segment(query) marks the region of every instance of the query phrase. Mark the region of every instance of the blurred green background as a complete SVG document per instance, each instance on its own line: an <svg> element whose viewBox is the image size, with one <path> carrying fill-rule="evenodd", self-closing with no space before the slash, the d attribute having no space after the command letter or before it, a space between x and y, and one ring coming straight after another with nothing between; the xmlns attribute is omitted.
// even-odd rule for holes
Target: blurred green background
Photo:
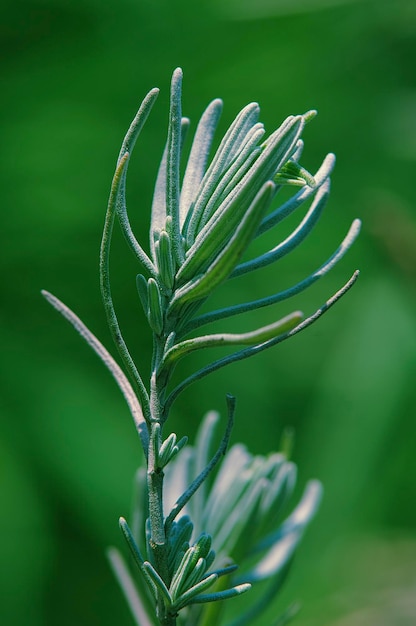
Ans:
<svg viewBox="0 0 416 626"><path fill-rule="evenodd" d="M108 191L121 139L144 94L155 85L162 89L130 168L130 210L135 229L146 237L153 182L166 135L169 76L177 64L185 68L183 112L195 122L212 97L224 98L223 131L246 102L258 100L267 129L272 130L288 115L317 107L320 116L306 129L303 164L313 172L329 150L338 154L331 198L321 222L301 248L267 272L233 282L217 299L237 301L283 289L306 276L333 252L355 216L364 218L363 233L351 252L330 275L294 301L240 319L237 327L247 330L298 308L311 313L359 267L363 274L353 291L313 328L273 350L219 372L187 391L176 404L171 426L180 435L194 433L201 415L211 407L225 412L224 393L233 392L239 401L234 441L244 440L255 453L266 453L276 446L285 425L296 428L295 460L299 465L300 488L310 476L322 478L326 489L324 503L303 544L283 595L271 606L270 619L296 598L305 604L296 622L299 626L415 625L416 621L416 509L415 505L416 299L416 3L412 0L119 0L113 3L93 0L4 0L2 4L1 219L1 433L0 622L6 626L129 626L132 622L103 554L108 544L120 545L117 516L129 514L132 475L142 456L126 406L103 366L63 320L40 298L40 288L47 288L71 306L106 345L112 348L99 297L97 257ZM150 343L133 282L138 268L117 234L113 259L114 293L125 332L140 368L148 362ZM200 362L195 355L184 368L193 368ZM288 231L271 234L269 244Z"/></svg>

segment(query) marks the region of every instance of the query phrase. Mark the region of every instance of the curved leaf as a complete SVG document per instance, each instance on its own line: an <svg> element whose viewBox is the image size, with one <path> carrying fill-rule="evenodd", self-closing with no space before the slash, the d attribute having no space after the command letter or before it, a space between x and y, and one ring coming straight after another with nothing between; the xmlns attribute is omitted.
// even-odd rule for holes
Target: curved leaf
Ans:
<svg viewBox="0 0 416 626"><path fill-rule="evenodd" d="M170 367L175 362L191 352L203 348L236 345L250 345L257 344L275 337L280 334L290 330L299 324L303 317L302 312L296 311L281 319L271 324L249 332L236 334L228 333L216 334L203 336L181 342L173 346L165 355L161 365L161 370Z"/></svg>
<svg viewBox="0 0 416 626"><path fill-rule="evenodd" d="M307 485L303 495L301 501L293 512L285 521L276 533L272 534L258 545L257 549L260 550L267 548L267 552L260 560L244 577L248 582L253 582L265 579L275 575L284 567L291 557L303 534L304 530L316 513L322 496L322 484L318 481L310 481Z"/></svg>
<svg viewBox="0 0 416 626"><path fill-rule="evenodd" d="M254 199L225 248L216 256L211 264L202 275L198 276L177 290L168 310L168 315L173 313L185 303L200 299L212 292L215 287L228 277L251 240L264 214L267 210L273 197L275 185L271 182L267 182Z"/></svg>
<svg viewBox="0 0 416 626"><path fill-rule="evenodd" d="M185 232L187 248L192 245L198 232L199 221L206 204L216 186L219 179L240 148L241 144L244 140L248 131L257 122L260 110L257 103L251 103L244 108L238 115L225 134L215 155L201 183L193 209L191 218L187 226L186 233Z"/></svg>

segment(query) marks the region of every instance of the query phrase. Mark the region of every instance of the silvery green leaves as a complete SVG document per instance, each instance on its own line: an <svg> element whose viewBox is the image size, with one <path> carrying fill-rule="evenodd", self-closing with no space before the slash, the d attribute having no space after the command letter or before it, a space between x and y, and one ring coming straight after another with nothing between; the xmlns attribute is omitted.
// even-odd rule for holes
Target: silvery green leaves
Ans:
<svg viewBox="0 0 416 626"><path fill-rule="evenodd" d="M204 484L182 511L193 520L195 534L207 532L214 537L218 564L229 559L243 564L248 553L257 554L257 561L243 574L239 571L237 579L243 579L251 582L277 574L289 560L305 528L317 510L321 495L321 487L317 481L311 481L307 486L301 501L295 510L284 521L284 515L296 484L297 467L282 453L273 453L265 457L260 455L254 456L242 444L235 444L228 451L210 486ZM209 462L210 449L219 421L219 415L213 411L205 417L201 424L194 448L188 445L172 464L166 480L167 499L165 505L168 510L175 507L175 502L194 479L197 468L205 466Z"/></svg>
<svg viewBox="0 0 416 626"><path fill-rule="evenodd" d="M200 137L198 131L189 159L196 158L200 176L196 176L190 160L184 179L186 204L182 202L181 255L184 259L178 268L175 278L175 288L168 311L166 316L184 317L180 314L188 303L199 301L206 297L222 282L227 279L259 229L261 223L271 205L276 189L273 179L293 154L304 125L303 116L289 118L265 141L261 142L265 130L258 122L259 106L251 103L240 113L227 132L208 168L201 179L200 162L204 161L206 145L203 156L199 156ZM210 121L210 115L217 114L217 106L211 105L204 116ZM207 137L207 131L204 126L204 137L211 142L215 124L209 124L211 136Z"/></svg>
<svg viewBox="0 0 416 626"><path fill-rule="evenodd" d="M199 121L190 148L183 176L181 176L184 147L189 120L182 116L182 72L178 68L172 76L168 136L155 186L151 216L149 257L137 241L130 229L125 200L125 184L129 155L143 123L143 116L133 121L122 147L110 204L119 217L121 227L130 245L145 270L137 276L137 286L142 305L152 331L158 337L160 358L157 365L156 375L165 386L178 360L192 351L213 346L251 345L253 352L240 351L241 358L273 344L274 339L284 340L307 325L310 318L302 321L302 313L295 312L265 327L236 335L221 333L184 338L204 324L281 301L305 289L325 274L342 257L358 235L360 223L356 220L338 250L315 272L297 284L280 292L247 303L234 305L198 316L198 310L216 288L227 280L275 262L292 251L307 237L319 219L329 195L329 178L335 163L334 155L328 155L314 176L300 164L304 145L301 136L305 126L315 115L317 111L309 111L302 115L290 116L269 136L259 120L260 110L258 104L252 103L243 108L228 128L214 153L212 148L222 109L222 101L217 99L210 103ZM252 259L240 262L254 238L276 225L306 203L311 205L297 228L281 242ZM293 187L296 192L279 207L275 207L276 194L282 186ZM184 383L174 390L168 400L168 406L188 384ZM145 109L146 114L155 97L153 89L147 97L151 104ZM216 364L198 373L198 379L211 371ZM189 383L196 379L190 376Z"/></svg>
<svg viewBox="0 0 416 626"><path fill-rule="evenodd" d="M201 533L194 543L190 544L194 529L193 524L187 516L183 516L171 525L168 537L168 554L169 582L164 581L151 561L144 558L136 540L128 524L124 518L120 518L120 527L129 548L134 561L142 575L142 579L149 594L155 603L162 601L164 606L163 610L164 614L174 616L183 608L190 605L218 601L238 596L250 589L251 583L240 583L219 589L214 587L220 577L228 576L235 571L236 565L230 565L211 570L216 554L211 548L212 538L208 533ZM145 607L145 598L139 601Z"/></svg>
<svg viewBox="0 0 416 626"><path fill-rule="evenodd" d="M260 615L269 595L277 593L285 580L296 550L305 530L316 513L323 489L318 481L309 481L299 502L291 513L289 507L296 484L297 467L282 453L274 453L267 456L254 456L240 443L230 448L211 482L204 481L181 510L181 514L169 526L168 536L169 550L169 574L171 582L168 588L171 606L180 606L186 601L193 606L209 598L208 592L201 592L200 582L210 588L211 600L230 597L248 589L248 584L262 583L258 588L249 613L241 611L231 624L223 614L220 605L206 607L190 606L181 617L181 626L215 623L219 626L244 626ZM202 420L194 447L187 445L170 465L165 484L166 494L165 502L166 520L199 474L208 465L220 415L212 411ZM142 473L136 484L136 503L142 503L146 490L145 474ZM146 540L142 533L134 541L144 544ZM224 579L226 585L218 583L213 574ZM213 540L214 553L211 544L211 536Z"/></svg>
<svg viewBox="0 0 416 626"><path fill-rule="evenodd" d="M306 289L323 276L342 258L358 236L361 221L356 220L335 252L307 277L281 291L257 299L197 315L201 306L221 283L275 262L291 252L304 241L319 219L329 196L329 178L335 163L334 155L328 154L318 171L312 175L300 163L304 146L301 135L305 126L315 115L315 111L289 117L269 136L259 121L259 104L252 103L243 108L226 131L214 153L212 148L222 109L222 102L218 98L208 105L197 125L182 178L181 164L189 119L182 117L182 72L178 67L172 77L167 141L157 178L152 207L149 254L139 243L131 227L126 204L126 179L132 151L158 96L158 89L153 89L146 95L122 143L112 184L105 222L100 255L100 276L101 290L109 327L148 424L154 419L165 419L174 400L188 385L224 365L252 355L290 337L307 327L341 297L356 279L358 272L339 291L306 320L296 311L264 327L237 334L217 332L210 335L194 335L203 325L285 300ZM156 342L155 356L152 366L153 381L164 393L166 401L161 408L162 415L152 415L151 389L145 385L124 340L112 299L109 265L112 232L116 215L128 244L141 266L136 282L140 300ZM178 385L168 395L166 388L177 361L192 351L209 347L242 345L242 349L203 368ZM299 226L282 241L255 257L241 262L253 239L277 225L305 204L310 205ZM280 206L275 206L276 194L282 186L293 187L296 192Z"/></svg>

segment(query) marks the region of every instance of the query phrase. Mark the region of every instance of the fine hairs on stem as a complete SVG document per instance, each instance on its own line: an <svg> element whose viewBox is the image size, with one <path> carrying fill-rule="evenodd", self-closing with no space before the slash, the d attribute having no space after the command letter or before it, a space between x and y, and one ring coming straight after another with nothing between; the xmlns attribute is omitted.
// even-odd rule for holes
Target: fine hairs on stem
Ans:
<svg viewBox="0 0 416 626"><path fill-rule="evenodd" d="M172 75L167 139L156 181L151 212L149 254L131 229L126 200L126 181L131 154L160 91L153 89L146 95L122 143L110 192L100 251L100 286L107 321L122 367L75 314L55 296L43 290L44 297L68 321L96 353L115 379L128 405L143 448L145 464L137 470L131 525L121 516L120 528L132 558L129 564L117 548L108 549L108 558L137 626L241 626L254 623L275 596L283 584L304 531L317 511L323 489L317 480L308 481L299 503L286 518L286 507L296 485L296 466L289 459L288 446L266 456L253 456L242 443L229 446L235 411L235 397L227 396L228 421L218 447L214 446L221 417L215 412L208 413L201 422L194 446L167 429L174 400L190 385L226 365L254 355L288 339L313 324L345 294L358 278L358 271L316 311L306 316L297 310L260 328L237 333L221 331L221 320L288 300L313 285L340 261L359 235L360 221L356 219L335 252L303 280L276 293L272 285L261 298L209 311L209 298L219 285L278 261L304 242L319 220L329 196L334 154L327 155L314 175L301 164L304 127L316 116L316 110L290 116L268 136L260 120L258 103L247 104L234 119L212 155L212 147L223 107L221 99L211 101L196 127L185 168L180 168L189 120L182 116L182 72L179 67ZM153 338L150 378L146 382L140 373L123 336L112 297L110 271L111 239L116 222L137 261L136 289ZM291 234L257 256L241 261L252 241L281 222L303 206L310 207ZM222 347L229 352L179 381L171 377L180 360L203 348L209 356L211 347ZM252 604L243 603L230 618L223 601L248 592L254 586ZM273 624L286 624L298 610L294 603ZM284 187L294 193L279 207L278 192ZM200 335L200 328L209 323L218 324L217 332Z"/></svg>

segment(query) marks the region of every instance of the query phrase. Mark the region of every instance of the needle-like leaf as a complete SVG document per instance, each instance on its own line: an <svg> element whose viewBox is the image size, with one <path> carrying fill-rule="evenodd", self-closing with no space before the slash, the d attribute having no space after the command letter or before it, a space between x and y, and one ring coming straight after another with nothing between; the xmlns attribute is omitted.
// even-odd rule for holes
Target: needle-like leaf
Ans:
<svg viewBox="0 0 416 626"><path fill-rule="evenodd" d="M286 202L264 219L258 230L257 237L279 223L294 212L298 207L314 195L321 186L329 177L332 172L335 165L335 156L330 152L325 158L320 168L313 177L315 183L315 187L305 186Z"/></svg>
<svg viewBox="0 0 416 626"><path fill-rule="evenodd" d="M184 176L181 190L180 207L180 214L181 226L183 226L188 216L192 214L191 207L195 200L197 192L203 178L212 143L221 113L223 104L220 99L215 99L207 108L203 114L197 127Z"/></svg>
<svg viewBox="0 0 416 626"><path fill-rule="evenodd" d="M228 599L242 594L246 592L251 589L251 583L244 583L228 589L209 594L201 594L194 597L190 603L191 604L211 602Z"/></svg>
<svg viewBox="0 0 416 626"><path fill-rule="evenodd" d="M143 446L144 451L147 452L148 446L148 431L142 408L136 395L131 385L123 371L103 345L78 317L63 303L56 297L47 291L42 289L42 294L45 298L74 328L78 333L96 353L112 375L120 389L128 405ZM148 400L147 393L144 389L144 406L148 406Z"/></svg>
<svg viewBox="0 0 416 626"><path fill-rule="evenodd" d="M172 239L173 249L178 265L182 263L184 254L182 246L182 241L180 225L179 207L180 197L180 183L179 179L180 169L181 129L181 122L182 118L181 107L182 75L182 70L178 67L173 73L171 85L171 93L167 151L166 203L166 212L172 219Z"/></svg>
<svg viewBox="0 0 416 626"><path fill-rule="evenodd" d="M168 367L191 352L202 348L237 345L254 345L270 339L290 330L299 324L303 317L302 312L296 311L281 319L273 323L250 332L237 334L225 333L203 336L183 341L173 346L166 354L161 365L162 369Z"/></svg>
<svg viewBox="0 0 416 626"><path fill-rule="evenodd" d="M175 314L177 309L182 307L186 303L201 299L213 291L221 282L227 278L243 253L253 236L262 217L269 207L274 191L274 186L273 182L267 182L254 199L225 248L215 257L211 264L203 273L197 273L196 278L192 279L181 288L177 289L168 310L168 314ZM199 272L204 270L203 265L199 268Z"/></svg>
<svg viewBox="0 0 416 626"><path fill-rule="evenodd" d="M286 255L299 245L312 230L320 217L329 197L330 186L328 180L321 186L316 195L309 210L304 218L297 228L281 243L266 253L250 261L243 263L236 267L231 277L236 277L259 268L275 262L279 259Z"/></svg>
<svg viewBox="0 0 416 626"><path fill-rule="evenodd" d="M214 311L195 318L187 323L181 331L180 336L187 334L187 333L208 323L267 306L280 302L300 293L306 289L328 273L344 256L358 237L361 227L361 221L357 219L353 221L347 234L335 252L316 270L305 279L285 290L277 293L271 296Z"/></svg>
<svg viewBox="0 0 416 626"><path fill-rule="evenodd" d="M219 447L217 451L208 464L194 480L187 490L180 496L165 521L165 527L167 535L172 523L177 516L200 486L208 477L225 453L227 448L234 420L235 404L235 399L231 395L227 395L228 420L226 430Z"/></svg>
<svg viewBox="0 0 416 626"><path fill-rule="evenodd" d="M156 259L155 250L155 243L161 231L166 228L167 208L166 192L167 186L167 164L168 144L166 144L157 174L152 203L151 212L150 241L150 248L152 252L152 256L154 260ZM190 122L188 118L182 118L181 123L181 149L182 149L186 133Z"/></svg>
<svg viewBox="0 0 416 626"><path fill-rule="evenodd" d="M135 255L151 274L154 274L154 266L136 239L131 228L127 212L126 203L126 177L128 165L128 156L120 176L118 174L122 160L125 159L125 154L131 154L140 133L145 123L159 93L159 89L152 89L144 99L125 137L118 157L116 173L114 178L107 211L101 251L101 257L109 254L110 244L115 211L116 211L120 225L122 231L130 248Z"/></svg>
<svg viewBox="0 0 416 626"><path fill-rule="evenodd" d="M219 179L236 154L245 138L247 133L258 120L259 112L259 107L257 103L251 103L244 108L238 115L226 133L218 149L213 160L202 181L198 192L198 196L192 209L192 213L186 231L186 239L187 247L191 246L195 239L196 235L200 229L199 224L204 209Z"/></svg>
<svg viewBox="0 0 416 626"><path fill-rule="evenodd" d="M303 321L290 331L270 340L255 346L244 349L222 359L220 359L199 370L187 378L181 383L171 392L166 401L166 408L169 409L178 396L191 384L211 373L229 364L249 357L273 346L276 345L302 331L316 321L325 313L351 288L358 278L360 272L357 270L342 288L338 291L323 305L312 315Z"/></svg>

